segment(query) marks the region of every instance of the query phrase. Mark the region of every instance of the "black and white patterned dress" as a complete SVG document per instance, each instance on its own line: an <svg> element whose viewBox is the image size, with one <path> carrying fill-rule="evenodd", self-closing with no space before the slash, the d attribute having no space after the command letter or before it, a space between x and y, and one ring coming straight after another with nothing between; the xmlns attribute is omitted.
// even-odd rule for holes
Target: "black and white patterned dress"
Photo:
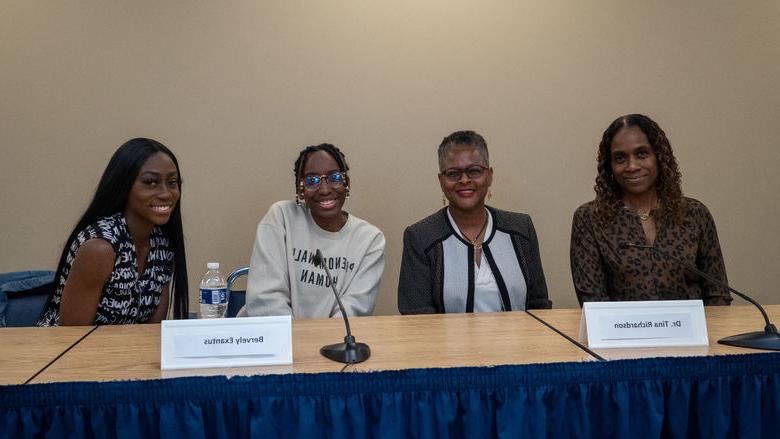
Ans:
<svg viewBox="0 0 780 439"><path fill-rule="evenodd" d="M173 252L170 247L168 239L159 227L154 227L150 237L150 248L143 274L138 275L136 250L123 213L118 213L108 217L104 217L82 230L70 244L62 275L56 280L57 284L55 292L46 305L37 326L58 326L60 318L59 310L63 290L78 249L89 239L103 239L111 244L116 255L113 272L103 289L94 320L96 325L144 323L150 319L159 303L163 287L171 281L173 265Z"/></svg>

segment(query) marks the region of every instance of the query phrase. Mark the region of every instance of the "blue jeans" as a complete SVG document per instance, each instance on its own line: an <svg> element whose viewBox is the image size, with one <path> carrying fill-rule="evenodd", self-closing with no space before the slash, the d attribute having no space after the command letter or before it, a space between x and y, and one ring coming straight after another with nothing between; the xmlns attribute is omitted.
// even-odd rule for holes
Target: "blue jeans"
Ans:
<svg viewBox="0 0 780 439"><path fill-rule="evenodd" d="M28 290L44 285L53 281L55 273L53 271L39 270L32 270L30 271L21 271L4 273L0 273L0 327L6 327L6 319L5 317L8 299L7 292L20 292Z"/></svg>

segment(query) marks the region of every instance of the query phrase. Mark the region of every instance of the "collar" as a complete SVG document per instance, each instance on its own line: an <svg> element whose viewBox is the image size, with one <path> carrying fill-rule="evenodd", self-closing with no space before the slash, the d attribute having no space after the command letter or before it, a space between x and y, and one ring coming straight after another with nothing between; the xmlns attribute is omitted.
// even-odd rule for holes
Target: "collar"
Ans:
<svg viewBox="0 0 780 439"><path fill-rule="evenodd" d="M487 244L492 238L494 230L493 229L493 215L487 207L485 208L487 215L487 222L483 238L483 245ZM460 240L468 245L468 242L465 238L463 234L460 230L450 212L449 207L445 207L446 216L447 220L450 227L455 234Z"/></svg>

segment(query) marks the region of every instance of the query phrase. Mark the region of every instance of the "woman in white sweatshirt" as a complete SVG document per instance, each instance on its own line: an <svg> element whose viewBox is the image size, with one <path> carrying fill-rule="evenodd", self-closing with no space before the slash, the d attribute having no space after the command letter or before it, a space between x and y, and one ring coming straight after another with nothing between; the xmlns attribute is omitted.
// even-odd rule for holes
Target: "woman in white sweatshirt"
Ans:
<svg viewBox="0 0 780 439"><path fill-rule="evenodd" d="M342 209L350 191L349 169L342 151L330 144L321 144L303 149L294 166L296 197L295 201L286 200L273 204L258 226L251 257L245 306L239 315L259 316L272 315L291 315L295 318L319 318L336 316L339 312L331 287L331 281L321 267L315 265L313 260L318 248L322 253L348 315L369 315L373 312L375 301L384 267L385 235L376 227Z"/></svg>

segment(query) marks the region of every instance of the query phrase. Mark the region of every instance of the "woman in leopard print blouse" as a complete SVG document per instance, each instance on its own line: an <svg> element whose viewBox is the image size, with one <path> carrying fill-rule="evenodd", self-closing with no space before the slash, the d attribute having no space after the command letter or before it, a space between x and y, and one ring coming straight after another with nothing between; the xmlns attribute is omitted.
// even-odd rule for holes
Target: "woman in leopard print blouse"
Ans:
<svg viewBox="0 0 780 439"><path fill-rule="evenodd" d="M707 208L699 201L682 195L680 173L669 142L663 130L649 117L637 113L617 118L605 131L599 147L598 170L595 187L596 199L579 207L574 214L570 250L572 275L579 302L596 301L701 299L705 305L728 305L732 299L727 290L703 279L678 263L649 248L621 248L621 244L650 245L690 264L719 280L726 281L726 273L714 221Z"/></svg>

